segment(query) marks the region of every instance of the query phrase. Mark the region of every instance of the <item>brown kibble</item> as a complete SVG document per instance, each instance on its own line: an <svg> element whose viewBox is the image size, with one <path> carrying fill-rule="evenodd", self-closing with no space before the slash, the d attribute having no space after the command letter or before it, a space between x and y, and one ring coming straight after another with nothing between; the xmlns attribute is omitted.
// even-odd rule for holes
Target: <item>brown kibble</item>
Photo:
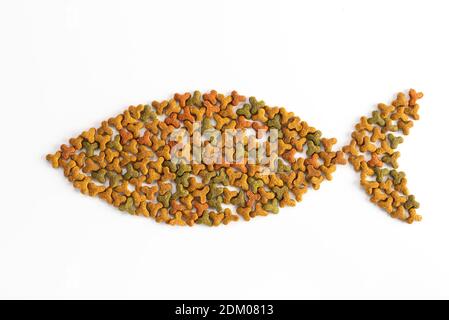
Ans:
<svg viewBox="0 0 449 320"><path fill-rule="evenodd" d="M373 130L373 126L372 125L368 123L368 121L367 117L361 117L360 122L360 123L356 125L356 131L367 131L371 132Z"/></svg>
<svg viewBox="0 0 449 320"><path fill-rule="evenodd" d="M59 168L59 160L61 157L62 153L59 151L58 151L54 154L48 154L46 157L47 161L49 161L52 165L53 168Z"/></svg>
<svg viewBox="0 0 449 320"><path fill-rule="evenodd" d="M82 147L82 143L84 139L80 136L76 138L73 138L69 139L69 143L77 150L80 150Z"/></svg>
<svg viewBox="0 0 449 320"><path fill-rule="evenodd" d="M372 168L377 167L381 167L383 166L383 162L381 161L376 153L371 153L371 159L367 162L370 167Z"/></svg>
<svg viewBox="0 0 449 320"><path fill-rule="evenodd" d="M174 96L174 99L178 102L181 107L184 108L186 106L186 102L191 96L191 94L187 92L183 94L176 93Z"/></svg>
<svg viewBox="0 0 449 320"><path fill-rule="evenodd" d="M85 131L81 134L81 138L82 137L90 143L92 143L91 144L95 142L95 138L96 130L95 128L92 128L87 131Z"/></svg>
<svg viewBox="0 0 449 320"><path fill-rule="evenodd" d="M67 160L73 155L75 154L76 150L73 146L69 146L64 144L65 145L61 145L61 155L62 159Z"/></svg>
<svg viewBox="0 0 449 320"><path fill-rule="evenodd" d="M133 140L133 134L131 133L126 129L122 128L119 132L120 136L121 137L120 142L122 145L126 145L132 138Z"/></svg>
<svg viewBox="0 0 449 320"><path fill-rule="evenodd" d="M424 96L422 92L417 92L413 89L410 89L409 92L410 99L409 100L409 106L415 106L417 101L418 100L422 98ZM416 118L415 120L417 120Z"/></svg>
<svg viewBox="0 0 449 320"><path fill-rule="evenodd" d="M249 221L251 218L251 214L250 216L251 210L251 208L249 207L239 207L237 208L237 212L245 221Z"/></svg>
<svg viewBox="0 0 449 320"><path fill-rule="evenodd" d="M336 154L335 158L332 161L333 164L345 165L347 163L344 152L342 151L337 151Z"/></svg>

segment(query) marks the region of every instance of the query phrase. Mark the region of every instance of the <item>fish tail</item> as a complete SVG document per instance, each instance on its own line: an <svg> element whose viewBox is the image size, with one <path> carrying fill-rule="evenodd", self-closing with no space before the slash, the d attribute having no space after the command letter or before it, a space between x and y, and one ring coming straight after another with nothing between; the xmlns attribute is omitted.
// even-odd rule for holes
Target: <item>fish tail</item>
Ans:
<svg viewBox="0 0 449 320"><path fill-rule="evenodd" d="M379 103L376 108L369 117L362 116L351 135L351 142L341 150L348 156L348 160L355 170L360 173L360 184L370 197L370 201L384 210L394 218L410 223L423 219L416 211L419 207L419 203L415 200L415 196L408 191L406 174L399 170L398 159L400 155L398 148L413 127L414 121L419 119L419 105L417 101L424 96L421 92L410 89L407 95L401 92L397 96L390 104Z"/></svg>

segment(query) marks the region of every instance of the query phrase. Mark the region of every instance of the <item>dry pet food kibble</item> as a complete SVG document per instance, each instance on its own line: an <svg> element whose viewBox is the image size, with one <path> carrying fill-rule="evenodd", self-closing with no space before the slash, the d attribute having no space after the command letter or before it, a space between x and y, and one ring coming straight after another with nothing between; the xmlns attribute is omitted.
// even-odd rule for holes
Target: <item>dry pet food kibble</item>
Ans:
<svg viewBox="0 0 449 320"><path fill-rule="evenodd" d="M397 148L404 140L402 135L408 135L410 129L413 125L413 120L419 120L418 109L419 111L418 99L422 98L423 94L410 89L408 99L404 93L399 93L391 105L378 104L378 110L372 112L371 118L362 117L356 126L356 130L352 133L352 139L349 145L342 149L349 155L349 161L356 171L360 171L360 182L367 194L371 196L370 200L387 212L393 217L411 223L421 220L421 216L416 213L419 205L414 196L409 193L405 172L398 171L398 159L400 154Z"/></svg>
<svg viewBox="0 0 449 320"><path fill-rule="evenodd" d="M407 135L414 119L418 118L416 101L423 95L411 90L409 101L401 93L391 106L382 105L368 118L363 117L352 135L351 143L341 151L333 149L337 139L323 137L321 132L284 108L269 106L254 97L247 98L234 91L228 96L214 90L203 94L199 92L176 94L169 100L155 101L147 105L131 106L121 114L102 122L100 127L88 129L46 158L54 168L61 168L70 182L85 195L96 196L124 212L151 218L171 225L190 226L197 224L216 226L241 219L246 220L279 212L279 207L294 206L310 188L318 190L323 180L331 180L337 165L346 165L345 152L356 170L361 172L361 182L372 201L395 217L411 222L421 219L415 212L419 205L407 189L405 174L398 170L398 147L404 140L397 132Z"/></svg>

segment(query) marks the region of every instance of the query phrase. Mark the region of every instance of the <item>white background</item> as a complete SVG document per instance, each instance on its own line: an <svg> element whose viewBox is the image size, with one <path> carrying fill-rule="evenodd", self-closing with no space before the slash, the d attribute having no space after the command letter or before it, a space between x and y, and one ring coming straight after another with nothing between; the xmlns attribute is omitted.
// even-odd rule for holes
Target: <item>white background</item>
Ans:
<svg viewBox="0 0 449 320"><path fill-rule="evenodd" d="M449 9L446 1L128 1L30 1L0 1L0 103L1 107L0 259L0 298L237 298L449 298L449 231L447 145L449 50L447 34L449 27ZM44 161L44 156L69 138L134 104L165 98L176 92L216 89L227 94L234 89L248 96L254 95L271 105L284 106L323 131L325 135L338 137L340 147L348 140L353 126L360 116L370 113L378 102L390 102L396 92L411 88L423 91L421 117L401 147L400 168L407 173L410 189L421 203L422 222L410 225L394 220L370 202L358 183L359 177L349 166L338 168L333 181L324 183L319 191L310 191L296 208L282 209L280 214L217 228L176 228L123 214L99 200L80 195L64 178L62 172L54 170Z"/></svg>

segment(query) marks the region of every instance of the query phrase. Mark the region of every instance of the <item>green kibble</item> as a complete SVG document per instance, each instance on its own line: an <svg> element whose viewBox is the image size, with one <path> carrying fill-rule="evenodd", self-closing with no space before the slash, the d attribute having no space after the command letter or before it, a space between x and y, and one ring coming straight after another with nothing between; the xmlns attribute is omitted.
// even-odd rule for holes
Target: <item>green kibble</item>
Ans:
<svg viewBox="0 0 449 320"><path fill-rule="evenodd" d="M231 183L229 183L229 178L224 168L221 168L218 175L211 179L211 181L215 184L221 183L222 184L226 186L227 186Z"/></svg>
<svg viewBox="0 0 449 320"><path fill-rule="evenodd" d="M391 156L387 154L385 155L381 158L382 162L389 164L395 169L399 168L398 167L398 165L397 160L400 154L399 152L394 152Z"/></svg>
<svg viewBox="0 0 449 320"><path fill-rule="evenodd" d="M246 202L244 191L240 190L237 196L231 199L231 204L232 204L238 207L244 207Z"/></svg>
<svg viewBox="0 0 449 320"><path fill-rule="evenodd" d="M141 114L140 120L141 120L144 122L148 122L149 120L153 120L157 119L157 114L155 113L150 105L146 105L145 104L144 109Z"/></svg>
<svg viewBox="0 0 449 320"><path fill-rule="evenodd" d="M185 174L185 173L189 173L193 170L192 169L191 165L188 165L184 163L182 163L179 165L179 169L177 171L177 176L181 176Z"/></svg>
<svg viewBox="0 0 449 320"><path fill-rule="evenodd" d="M279 130L281 130L282 126L281 128L280 118L282 117L278 114L276 114L273 118L273 119L268 120L267 125L270 128L275 128ZM279 133L280 135L280 132Z"/></svg>
<svg viewBox="0 0 449 320"><path fill-rule="evenodd" d="M97 171L91 173L92 178L96 180L101 183L105 183L107 179L106 178L107 170L103 169L101 169Z"/></svg>
<svg viewBox="0 0 449 320"><path fill-rule="evenodd" d="M119 206L119 210L128 212L129 213L134 215L136 212L135 213L134 201L132 197L128 197L125 203Z"/></svg>
<svg viewBox="0 0 449 320"><path fill-rule="evenodd" d="M223 199L220 195L219 197L212 198L208 200L209 207L217 209L217 211L222 211L222 207L221 205L223 201Z"/></svg>
<svg viewBox="0 0 449 320"><path fill-rule="evenodd" d="M403 138L400 136L396 137L392 134L390 132L387 137L389 142L392 149L396 149L397 148L399 144L403 142Z"/></svg>
<svg viewBox="0 0 449 320"><path fill-rule="evenodd" d="M120 185L123 179L122 175L117 174L116 172L110 171L108 172L107 172L106 176L109 180L109 186L112 188L114 188Z"/></svg>
<svg viewBox="0 0 449 320"><path fill-rule="evenodd" d="M211 119L207 117L204 117L203 121L202 119L201 133L203 133L207 130L209 129L213 129L214 128L212 124L211 123Z"/></svg>
<svg viewBox="0 0 449 320"><path fill-rule="evenodd" d="M253 115L257 114L259 109L264 107L265 106L265 102L263 100L257 101L258 100L254 97L250 97L249 99L250 105L251 103L250 113Z"/></svg>
<svg viewBox="0 0 449 320"><path fill-rule="evenodd" d="M264 186L265 185L264 183L261 179L257 179L252 177L249 177L248 180L248 184L251 192L253 193L257 193L259 188Z"/></svg>
<svg viewBox="0 0 449 320"><path fill-rule="evenodd" d="M170 202L172 195L172 194L170 191L163 195L159 195L157 196L157 200L162 204L164 208L168 208L170 206Z"/></svg>
<svg viewBox="0 0 449 320"><path fill-rule="evenodd" d="M221 195L223 192L223 188L219 187L214 183L213 182L210 186L210 190L208 194L207 195L207 199L214 199Z"/></svg>
<svg viewBox="0 0 449 320"><path fill-rule="evenodd" d="M195 105L193 106L201 107L202 103L201 96L201 92L199 91L194 91L193 95L187 100L186 105L190 106Z"/></svg>
<svg viewBox="0 0 449 320"><path fill-rule="evenodd" d="M241 108L237 109L236 114L240 116L241 115L245 117L246 119L250 119L252 115L250 109L251 109L251 105L246 103Z"/></svg>
<svg viewBox="0 0 449 320"><path fill-rule="evenodd" d="M168 160L165 160L162 165L169 168L170 172L174 173L177 172L178 169L176 164L172 161Z"/></svg>
<svg viewBox="0 0 449 320"><path fill-rule="evenodd" d="M285 192L288 191L288 187L286 186L280 187L275 186L272 190L275 194L276 195L276 199L280 200L278 201L282 200Z"/></svg>
<svg viewBox="0 0 449 320"><path fill-rule="evenodd" d="M409 195L407 200L404 205L404 207L408 210L409 210L413 208L418 209L420 205L415 199L415 196L413 195Z"/></svg>
<svg viewBox="0 0 449 320"><path fill-rule="evenodd" d="M283 172L287 173L291 172L291 167L285 164L284 163L281 159L278 159L277 173L278 172L282 173Z"/></svg>
<svg viewBox="0 0 449 320"><path fill-rule="evenodd" d="M182 186L187 188L189 186L189 182L188 179L190 176L190 174L188 173L186 173L181 176L177 176L175 179L175 183L178 184L182 185Z"/></svg>
<svg viewBox="0 0 449 320"><path fill-rule="evenodd" d="M120 152L124 149L123 148L120 142L120 136L118 135L116 135L113 140L107 143L107 147L110 148L114 149L119 152Z"/></svg>
<svg viewBox="0 0 449 320"><path fill-rule="evenodd" d="M374 167L374 172L376 176L376 181L379 183L383 182L385 177L390 173L389 169L385 168Z"/></svg>
<svg viewBox="0 0 449 320"><path fill-rule="evenodd" d="M82 144L83 147L86 151L86 156L88 157L92 157L97 149L98 149L98 142L90 143L87 141L83 141Z"/></svg>
<svg viewBox="0 0 449 320"><path fill-rule="evenodd" d="M176 188L176 192L175 192L172 197L175 201L176 200L182 197L185 197L190 194L189 193L188 190L186 190L182 184L177 184Z"/></svg>
<svg viewBox="0 0 449 320"><path fill-rule="evenodd" d="M318 130L313 133L310 133L306 135L306 139L309 141L312 141L315 145L316 146L320 146L322 133L322 132Z"/></svg>
<svg viewBox="0 0 449 320"><path fill-rule="evenodd" d="M403 172L399 172L395 170L391 170L390 172L390 176L393 178L393 182L396 186L397 185L401 183L403 178L405 178L405 173Z"/></svg>
<svg viewBox="0 0 449 320"><path fill-rule="evenodd" d="M126 169L127 171L123 176L125 180L130 180L130 179L139 177L139 173L138 171L134 169L133 165L130 162L128 165L127 163Z"/></svg>
<svg viewBox="0 0 449 320"><path fill-rule="evenodd" d="M201 217L196 220L195 223L199 224L203 224L208 226L212 226L212 223L209 214L209 212L204 212Z"/></svg>
<svg viewBox="0 0 449 320"><path fill-rule="evenodd" d="M384 127L386 122L385 121L382 117L380 112L377 110L372 112L372 117L368 119L368 123L372 124L376 124L383 127L383 125Z"/></svg>
<svg viewBox="0 0 449 320"><path fill-rule="evenodd" d="M263 209L269 212L276 214L279 212L279 204L277 199L274 199L263 205Z"/></svg>
<svg viewBox="0 0 449 320"><path fill-rule="evenodd" d="M313 155L315 153L319 153L321 149L319 145L316 145L312 142L314 141L309 140L308 142L307 140L307 148L306 155L309 157Z"/></svg>

